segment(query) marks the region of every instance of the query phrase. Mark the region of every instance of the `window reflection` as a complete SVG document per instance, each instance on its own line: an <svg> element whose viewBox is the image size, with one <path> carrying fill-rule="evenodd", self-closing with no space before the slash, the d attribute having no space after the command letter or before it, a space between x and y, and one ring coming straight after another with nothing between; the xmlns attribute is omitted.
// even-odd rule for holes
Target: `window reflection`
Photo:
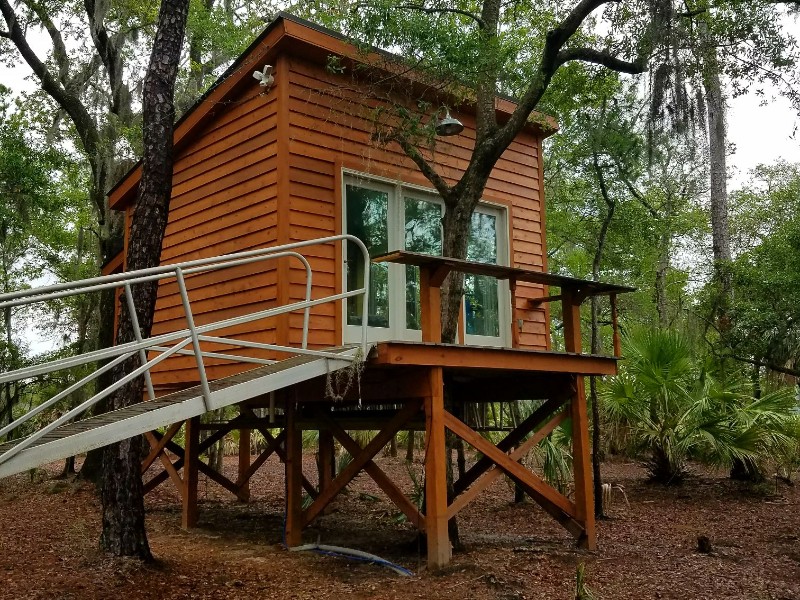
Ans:
<svg viewBox="0 0 800 600"><path fill-rule="evenodd" d="M438 203L407 197L405 197L405 250L434 255L441 255L442 251L441 221L442 215L441 207ZM417 330L421 329L419 268L411 265L406 265L406 328Z"/></svg>
<svg viewBox="0 0 800 600"><path fill-rule="evenodd" d="M388 252L388 196L386 192L348 184L346 188L346 231L362 240L367 247L370 257ZM368 295L369 301L368 324L373 327L389 327L389 288L388 267L386 263L371 263ZM347 291L363 287L365 268L362 252L353 242L348 242L347 255ZM362 296L348 297L347 308L347 322L351 325L361 325L363 302Z"/></svg>
<svg viewBox="0 0 800 600"><path fill-rule="evenodd" d="M499 322L498 284L497 278L481 275L466 275L465 280L465 311L466 333L470 335L492 336L496 337L500 335ZM476 212L472 215L470 227L470 236L467 255L468 260L492 264L497 264L497 221L495 215Z"/></svg>

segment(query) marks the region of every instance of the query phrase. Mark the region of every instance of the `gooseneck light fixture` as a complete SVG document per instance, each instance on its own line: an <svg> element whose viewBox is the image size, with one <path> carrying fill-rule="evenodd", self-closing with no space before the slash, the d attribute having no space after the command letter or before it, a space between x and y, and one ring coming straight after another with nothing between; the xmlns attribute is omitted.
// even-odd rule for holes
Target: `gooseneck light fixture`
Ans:
<svg viewBox="0 0 800 600"><path fill-rule="evenodd" d="M440 136L449 136L456 135L462 132L464 128L463 124L457 119L450 115L449 109L447 109L445 117L437 122L435 128L436 134Z"/></svg>

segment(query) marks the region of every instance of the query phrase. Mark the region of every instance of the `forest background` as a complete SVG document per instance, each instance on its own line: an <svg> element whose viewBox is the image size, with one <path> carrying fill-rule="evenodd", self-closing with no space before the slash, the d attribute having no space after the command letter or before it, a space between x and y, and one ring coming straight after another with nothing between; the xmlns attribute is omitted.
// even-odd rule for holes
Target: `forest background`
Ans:
<svg viewBox="0 0 800 600"><path fill-rule="evenodd" d="M642 4L661 21L662 40L649 40L647 71L639 76L622 75L593 64L578 61L561 69L537 108L556 117L562 130L545 147L548 257L550 271L635 285L639 291L619 299L627 360L618 379L592 383L596 460L605 452L623 452L648 459L652 477L669 484L680 480L690 459L728 466L734 476L755 480L777 472L788 478L798 465L800 438L796 389L800 340L797 322L800 303L800 156L793 138L798 115L796 2L615 2L613 7ZM0 1L7 27L0 49L10 73L0 94L0 292L14 291L44 281L63 281L91 276L120 250L120 222L107 208L104 194L141 154L141 86L159 4L87 1L81 4ZM226 3L192 1L175 103L180 115L282 7L268 2ZM6 309L0 324L0 371L109 344L108 297L84 302L58 302L37 313ZM472 18L433 3L404 5L379 33L369 27L388 8L382 2L364 3L357 14L341 3L303 2L290 7L295 13L385 47L403 49L423 31L419 16L431 17L424 26L453 34L470 30ZM66 388L81 374L4 385L0 391L0 427L38 402L46 390ZM609 306L595 303L585 308L586 345L596 351L611 347ZM547 26L575 2L518 3L530 30ZM601 14L580 31L585 39L603 42L618 12ZM449 36L442 35L416 58L436 72ZM548 461L569 460L568 452L555 444ZM499 88L514 95L514 72ZM558 347L559 314L554 310L554 345Z"/></svg>

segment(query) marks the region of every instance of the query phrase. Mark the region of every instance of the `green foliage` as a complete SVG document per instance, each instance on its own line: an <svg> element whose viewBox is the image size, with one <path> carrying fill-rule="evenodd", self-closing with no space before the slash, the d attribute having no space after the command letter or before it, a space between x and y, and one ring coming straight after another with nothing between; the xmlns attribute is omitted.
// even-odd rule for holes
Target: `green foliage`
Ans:
<svg viewBox="0 0 800 600"><path fill-rule="evenodd" d="M793 370L800 356L800 327L797 308L800 304L800 217L800 170L797 165L779 164L757 169L750 185L732 197L736 238L742 251L731 266L734 292L731 310L731 329L726 334L725 344L734 355L767 362L776 368L786 367Z"/></svg>
<svg viewBox="0 0 800 600"><path fill-rule="evenodd" d="M572 452L571 423L568 421L563 423L541 441L531 452L531 461L534 467L541 473L544 480L564 495L568 495L569 489L573 483L572 470Z"/></svg>
<svg viewBox="0 0 800 600"><path fill-rule="evenodd" d="M625 362L621 372L601 392L603 415L613 426L626 430L633 453L645 453L647 467L653 480L667 484L679 482L685 476L687 459L693 458L720 466L731 466L735 460L757 467L760 461L778 454L790 455L796 451L798 440L794 435L798 417L795 393L789 388L778 389L757 399L744 392L742 386L716 377L711 368L696 358L687 339L673 330L638 329L624 339Z"/></svg>
<svg viewBox="0 0 800 600"><path fill-rule="evenodd" d="M83 190L85 173L71 157L42 141L23 112L11 110L7 102L7 90L0 91L2 110L0 116L0 294L26 288L39 278L61 281L95 274L96 240L85 231L92 219ZM48 355L68 355L72 344L85 344L94 316L94 306L91 300L69 298L51 302L35 311L25 307L4 310L0 324L0 369L7 370L21 367L35 358L32 354L41 353L42 349L31 345L31 332L35 331L55 342ZM10 421L16 407L26 400L30 406L37 403L43 391L54 386L61 390L84 373L80 368L61 379L56 377L5 385L0 390L0 422Z"/></svg>
<svg viewBox="0 0 800 600"><path fill-rule="evenodd" d="M588 587L586 583L585 563L579 563L576 568L575 600L594 600L597 598L594 594Z"/></svg>

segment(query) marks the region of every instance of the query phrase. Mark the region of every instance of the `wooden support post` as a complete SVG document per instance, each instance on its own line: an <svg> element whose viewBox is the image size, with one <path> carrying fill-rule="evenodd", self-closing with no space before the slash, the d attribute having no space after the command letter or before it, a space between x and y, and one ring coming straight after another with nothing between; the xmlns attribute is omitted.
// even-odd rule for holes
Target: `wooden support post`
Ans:
<svg viewBox="0 0 800 600"><path fill-rule="evenodd" d="M443 371L441 367L432 367L429 372L430 391L425 401L426 443L425 461L426 523L428 562L429 569L438 569L447 565L451 557L451 552L448 531L447 505L446 462L447 458L445 442Z"/></svg>
<svg viewBox="0 0 800 600"><path fill-rule="evenodd" d="M420 267L420 323L423 342L441 343L441 296L440 287L450 270L447 266L440 265L431 267L425 266Z"/></svg>
<svg viewBox="0 0 800 600"><path fill-rule="evenodd" d="M290 547L299 546L302 541L303 512L302 507L303 478L302 467L302 431L297 428L297 407L295 399L290 397L286 393L285 398L286 430L285 466L286 496L285 544Z"/></svg>
<svg viewBox="0 0 800 600"><path fill-rule="evenodd" d="M330 487L332 481L335 475L335 456L334 437L332 433L329 429L319 429L318 446L319 457L318 461L319 477L319 483L318 490L320 494Z"/></svg>
<svg viewBox="0 0 800 600"><path fill-rule="evenodd" d="M580 301L575 292L563 290L562 295L563 328L566 351L578 354L582 353L582 341L580 327Z"/></svg>
<svg viewBox="0 0 800 600"><path fill-rule="evenodd" d="M570 411L572 419L573 454L573 465L575 489L576 520L584 526L584 536L579 540L579 544L591 550L597 548L595 525L592 468L591 461L587 411L584 380L583 376L575 376L575 392L570 405Z"/></svg>
<svg viewBox="0 0 800 600"><path fill-rule="evenodd" d="M182 511L182 528L189 529L197 526L198 518L198 477L200 418L195 417L186 421L184 434L185 438L183 480L184 489Z"/></svg>
<svg viewBox="0 0 800 600"><path fill-rule="evenodd" d="M248 502L250 498L250 493L249 478L247 474L249 471L251 460L251 429L242 427L239 431L238 463L237 478L238 496L242 502Z"/></svg>
<svg viewBox="0 0 800 600"><path fill-rule="evenodd" d="M610 300L612 321L613 333L613 344L614 356L618 358L621 357L621 346L618 325L618 314L617 309L616 294L610 294Z"/></svg>
<svg viewBox="0 0 800 600"><path fill-rule="evenodd" d="M570 404L570 412L572 419L573 465L575 489L576 520L584 527L584 533L578 543L592 550L596 549L596 539L590 442L584 380L582 376L576 375L574 379L574 390ZM563 307L564 323L565 349L569 352L581 353L580 304L573 293L564 293Z"/></svg>
<svg viewBox="0 0 800 600"><path fill-rule="evenodd" d="M520 329L518 321L518 315L516 303L516 290L517 284L516 279L510 277L509 282L511 310L511 332L512 348L518 348L520 343Z"/></svg>

